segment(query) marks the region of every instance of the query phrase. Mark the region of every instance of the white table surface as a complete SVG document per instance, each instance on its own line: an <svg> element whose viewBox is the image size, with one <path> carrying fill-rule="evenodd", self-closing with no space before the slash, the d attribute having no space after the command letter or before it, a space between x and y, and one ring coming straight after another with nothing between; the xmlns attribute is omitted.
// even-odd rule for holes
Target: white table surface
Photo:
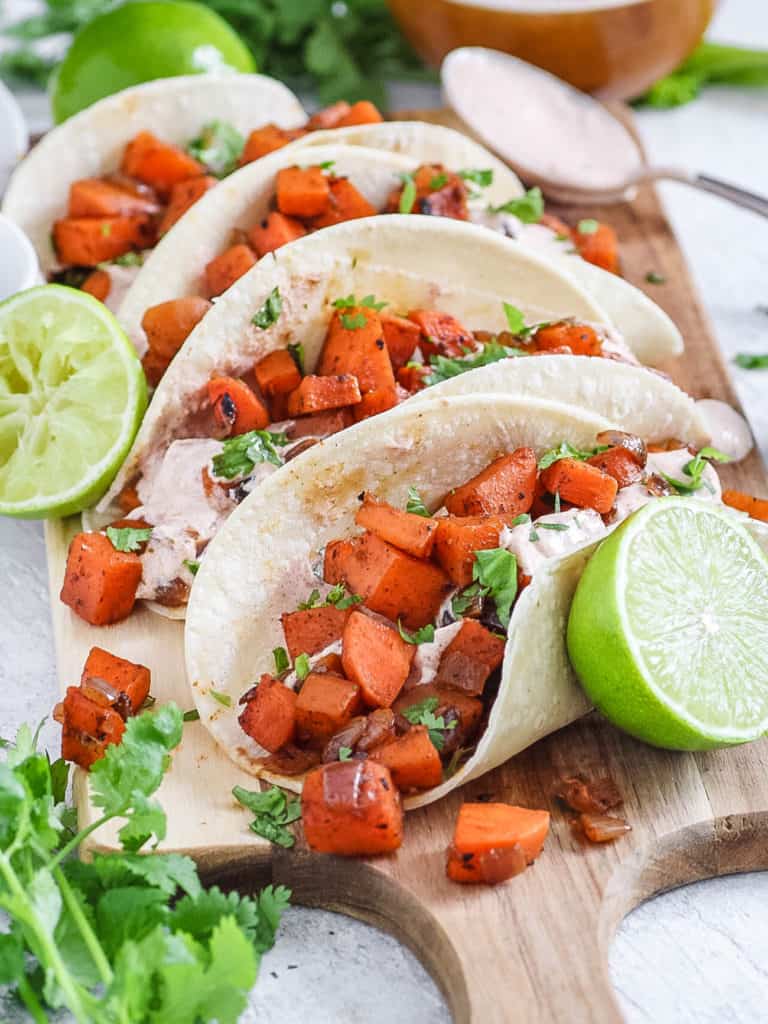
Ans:
<svg viewBox="0 0 768 1024"><path fill-rule="evenodd" d="M611 973L629 1024L741 1024L768 1019L768 875L752 874L694 884L653 900L628 916L611 949ZM243 1020L251 1024L288 1024L310 1020L315 1024L445 1024L451 1019L436 987L414 957L387 935L340 915L296 907L287 913L276 948L264 958L260 979ZM768 304L768 222L682 186L668 185L661 192L725 354L768 351L768 314L756 308ZM42 532L39 524L0 520L0 572L4 584L0 598L0 735L9 735L21 721L36 722L49 712L57 694ZM730 179L762 193L768 191L768 91L712 90L694 103L672 112L640 112L637 121L651 160L679 164ZM710 35L719 40L768 48L768 6L757 0L724 0ZM734 380L764 457L768 457L768 372L733 370ZM397 89L392 105L427 105L438 102L436 90ZM39 128L46 111L40 96L25 96L25 107ZM59 730L49 721L43 732L44 742L55 752ZM0 997L0 1020L23 1019ZM5 11L7 17L19 0L11 0Z"/></svg>

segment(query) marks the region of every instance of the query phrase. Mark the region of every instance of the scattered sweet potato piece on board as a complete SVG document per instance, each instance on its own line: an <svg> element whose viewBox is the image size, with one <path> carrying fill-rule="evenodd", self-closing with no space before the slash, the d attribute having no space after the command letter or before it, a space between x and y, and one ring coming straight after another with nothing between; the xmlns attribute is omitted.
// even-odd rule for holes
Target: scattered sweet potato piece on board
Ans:
<svg viewBox="0 0 768 1024"><path fill-rule="evenodd" d="M63 717L62 740L62 757L77 764L82 768L87 770L104 755L107 746L113 743L119 743L125 731L125 723L119 712L112 708L95 703L79 687L69 687L61 707Z"/></svg>
<svg viewBox="0 0 768 1024"><path fill-rule="evenodd" d="M135 553L118 551L104 534L80 532L70 542L64 581L59 598L82 618L93 625L105 625L120 621L129 615L134 606L136 591L141 580L142 566L139 557Z"/></svg>
<svg viewBox="0 0 768 1024"><path fill-rule="evenodd" d="M550 819L549 812L518 807L502 803L464 803L460 809L456 824L452 843L448 852L447 875L454 881L466 883L480 882L495 884L519 873L539 856L548 832ZM520 854L512 852L516 846Z"/></svg>
<svg viewBox="0 0 768 1024"><path fill-rule="evenodd" d="M90 651L81 675L81 687L90 678L96 677L105 681L114 689L127 695L134 713L138 711L149 694L150 686L150 670L144 666L119 657L95 645Z"/></svg>

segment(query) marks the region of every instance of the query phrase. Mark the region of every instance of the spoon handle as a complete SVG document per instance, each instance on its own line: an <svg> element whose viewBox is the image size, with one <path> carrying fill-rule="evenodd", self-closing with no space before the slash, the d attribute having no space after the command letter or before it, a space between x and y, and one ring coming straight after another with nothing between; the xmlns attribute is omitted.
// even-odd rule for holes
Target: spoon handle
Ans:
<svg viewBox="0 0 768 1024"><path fill-rule="evenodd" d="M678 181L728 200L741 207L747 209L764 217L768 217L768 197L762 196L723 180L704 174L689 172L681 169L663 168L649 168L644 176L646 180L650 178L660 178Z"/></svg>

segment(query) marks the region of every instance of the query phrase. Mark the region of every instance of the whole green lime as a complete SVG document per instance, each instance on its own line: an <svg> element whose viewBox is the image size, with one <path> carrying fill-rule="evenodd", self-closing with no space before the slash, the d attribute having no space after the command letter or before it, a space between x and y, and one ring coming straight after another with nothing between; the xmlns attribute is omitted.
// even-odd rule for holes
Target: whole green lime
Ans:
<svg viewBox="0 0 768 1024"><path fill-rule="evenodd" d="M129 87L153 79L228 69L243 72L256 71L252 55L238 35L220 16L204 5L180 0L132 0L95 18L79 31L51 83L51 101L55 122L59 123L102 98Z"/></svg>

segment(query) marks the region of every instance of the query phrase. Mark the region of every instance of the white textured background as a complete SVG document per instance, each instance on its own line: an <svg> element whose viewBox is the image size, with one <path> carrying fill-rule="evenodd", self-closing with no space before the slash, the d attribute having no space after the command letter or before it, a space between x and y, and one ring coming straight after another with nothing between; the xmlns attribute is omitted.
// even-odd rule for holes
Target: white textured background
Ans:
<svg viewBox="0 0 768 1024"><path fill-rule="evenodd" d="M629 1024L738 1024L768 1020L768 876L755 874L699 883L660 897L633 912L624 923L611 951L611 972ZM244 1020L251 1024L289 1024L311 1020L315 1024L444 1024L450 1019L437 989L415 959L392 939L366 926L331 913L294 908L287 915L276 949L265 957L260 980ZM768 222L678 185L667 185L661 191L725 353L768 351L768 314L756 308L768 304ZM49 712L57 694L41 527L0 519L0 735L9 735L22 720L35 722ZM768 90L751 92L711 89L695 103L675 111L641 113L637 120L651 160L667 164L677 163L727 178L759 192L768 193ZM725 0L709 34L720 41L768 47L768 5L762 0ZM764 456L768 455L768 372L733 369L734 379ZM414 106L439 102L436 90L397 89L393 105ZM36 130L45 126L45 104L41 96L29 95L23 101ZM22 1020L0 997L0 1020ZM43 735L51 750L57 749L57 729L48 724ZM5 16L13 19L25 0L9 0Z"/></svg>

